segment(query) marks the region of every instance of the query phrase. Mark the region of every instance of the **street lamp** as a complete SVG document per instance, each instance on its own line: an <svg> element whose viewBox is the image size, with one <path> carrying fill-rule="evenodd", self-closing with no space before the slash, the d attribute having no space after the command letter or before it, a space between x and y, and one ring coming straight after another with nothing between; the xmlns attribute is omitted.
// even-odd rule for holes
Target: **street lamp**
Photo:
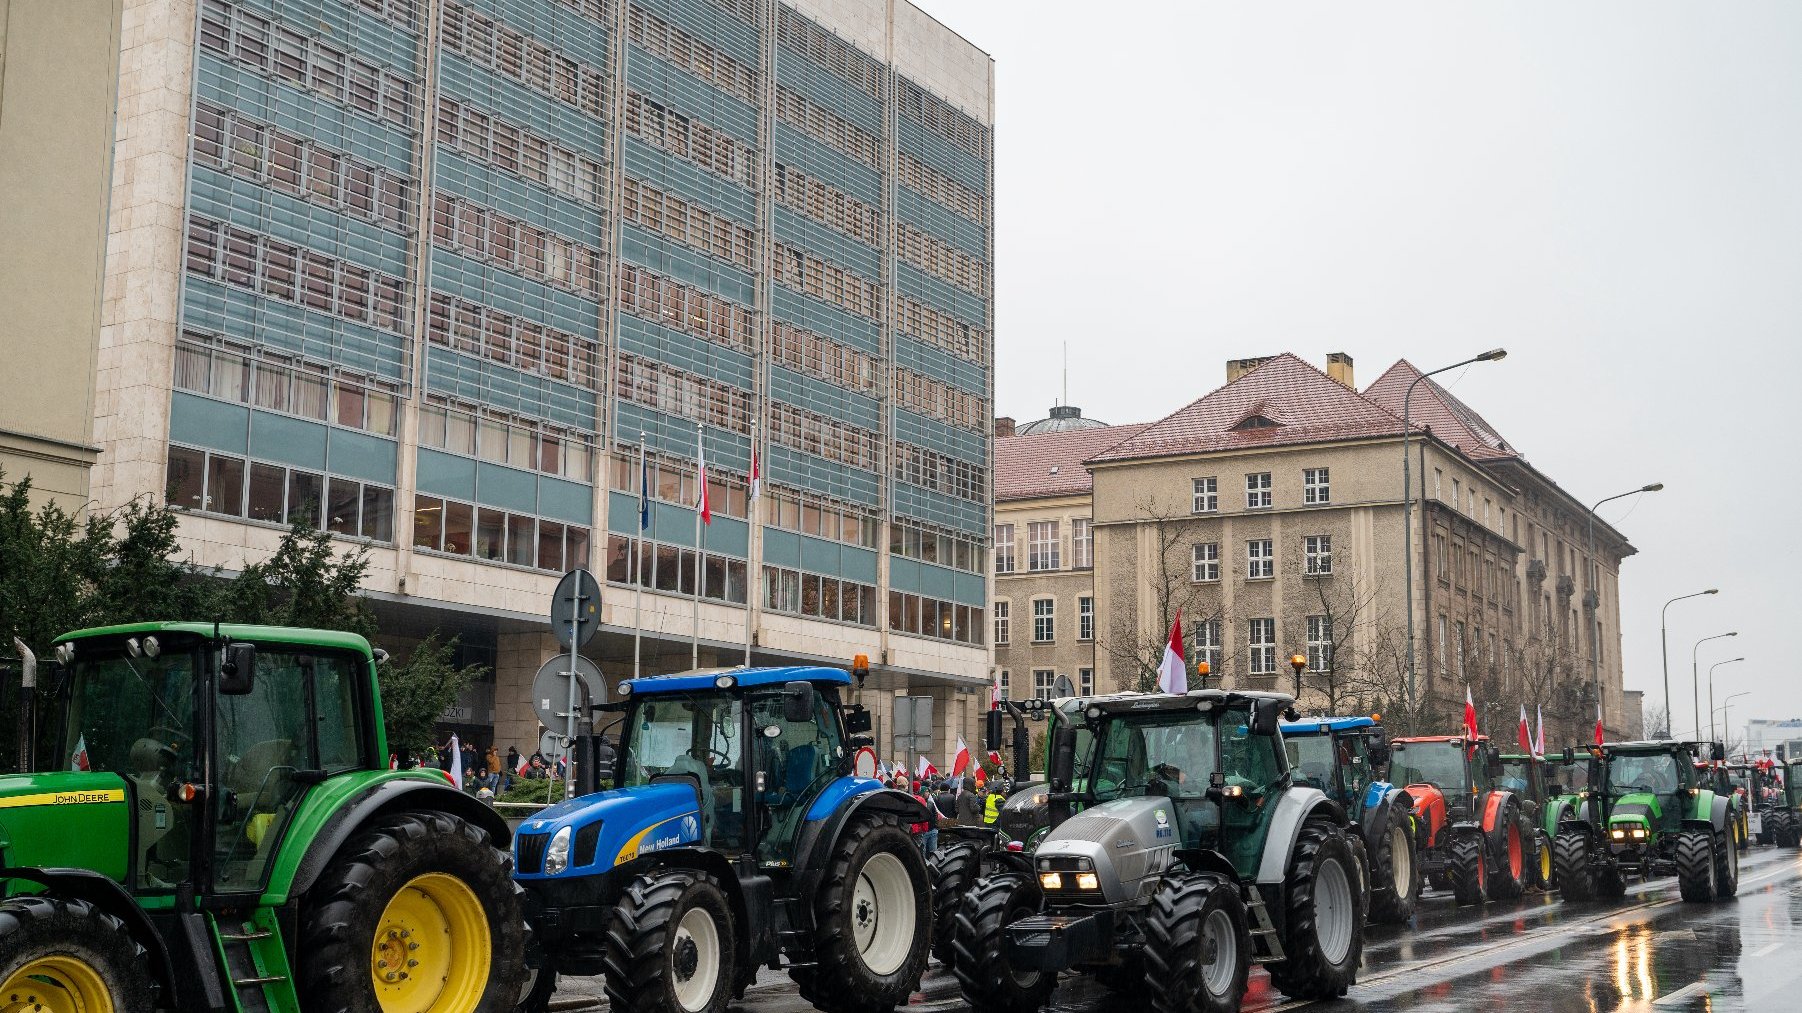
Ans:
<svg viewBox="0 0 1802 1013"><path fill-rule="evenodd" d="M1668 640L1666 632L1666 621L1669 606L1675 602L1694 597L1719 594L1719 589L1709 589L1704 591L1680 596L1667 601L1661 610L1661 646L1664 682L1666 722L1665 736L1667 740L1674 738L1674 718L1670 700L1670 691L1668 669Z"/></svg>
<svg viewBox="0 0 1802 1013"><path fill-rule="evenodd" d="M1714 698L1713 687L1714 671L1722 666L1746 660L1743 656L1711 665L1709 682L1710 690L1711 718L1710 741L1719 741L1714 721Z"/></svg>
<svg viewBox="0 0 1802 1013"><path fill-rule="evenodd" d="M1735 699L1742 696L1749 695L1750 691L1741 691L1730 695L1724 700L1722 705L1719 709L1723 715L1721 723L1721 727L1730 737L1730 725L1725 715L1730 710L1731 702ZM1726 744L1723 741L1723 750Z"/></svg>
<svg viewBox="0 0 1802 1013"><path fill-rule="evenodd" d="M1593 504L1588 511L1586 536L1589 572L1586 577L1588 585L1585 598L1591 614L1590 658L1592 674L1592 680L1598 703L1598 721L1603 696L1599 683L1600 596L1597 587L1599 580L1599 564L1596 558L1593 531L1597 508L1614 500L1645 493L1659 492L1665 487L1662 482L1654 482L1636 489L1606 497Z"/></svg>
<svg viewBox="0 0 1802 1013"><path fill-rule="evenodd" d="M1699 679L1698 652L1701 644L1717 639L1721 639L1729 637L1737 637L1738 631L1730 632L1703 638L1697 641L1692 649L1692 694L1696 721L1695 726L1697 735L1700 735L1699 704Z"/></svg>
<svg viewBox="0 0 1802 1013"><path fill-rule="evenodd" d="M1413 590L1410 457L1409 448L1411 433L1410 415L1412 391L1416 385L1434 375L1475 363L1500 361L1508 355L1504 348L1494 348L1462 361L1421 374L1410 383L1404 394L1403 429L1404 489L1404 586L1405 590L1407 631L1406 662L1408 681L1408 702L1411 710L1415 709L1416 691L1416 638L1413 601Z"/></svg>

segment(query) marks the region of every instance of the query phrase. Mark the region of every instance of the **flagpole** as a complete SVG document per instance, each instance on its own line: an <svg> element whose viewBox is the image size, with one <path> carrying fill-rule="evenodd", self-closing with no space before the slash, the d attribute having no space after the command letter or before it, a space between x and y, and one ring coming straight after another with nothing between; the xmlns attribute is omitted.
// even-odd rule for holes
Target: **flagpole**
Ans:
<svg viewBox="0 0 1802 1013"><path fill-rule="evenodd" d="M636 679L641 676L641 644L643 624L642 609L642 563L648 506L648 481L646 444L647 434L640 432L640 496L638 526L638 536L635 542L632 564L634 595L633 673Z"/></svg>
<svg viewBox="0 0 1802 1013"><path fill-rule="evenodd" d="M759 524L758 511L758 502L760 491L760 480L757 419L753 416L750 432L750 447L751 461L748 503L748 516L747 549L756 536L755 531ZM751 592L752 580L747 572L747 596L745 615L744 667L749 668L751 664L752 645L754 634Z"/></svg>
<svg viewBox="0 0 1802 1013"><path fill-rule="evenodd" d="M702 423L698 420L695 424L698 456L698 498L695 504L695 576L693 588L693 619L691 639L691 669L698 669L698 644L700 625L699 607L702 576L703 506L706 501L707 495Z"/></svg>

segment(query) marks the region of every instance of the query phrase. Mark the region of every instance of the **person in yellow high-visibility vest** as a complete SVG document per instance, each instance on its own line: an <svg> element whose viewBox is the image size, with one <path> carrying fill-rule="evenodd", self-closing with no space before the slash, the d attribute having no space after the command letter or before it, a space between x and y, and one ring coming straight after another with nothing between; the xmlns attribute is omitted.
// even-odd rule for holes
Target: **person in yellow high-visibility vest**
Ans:
<svg viewBox="0 0 1802 1013"><path fill-rule="evenodd" d="M986 785L978 790L986 793L986 798L984 803L983 820L984 824L989 825L997 824L1002 806L1005 801L1001 791L987 791Z"/></svg>

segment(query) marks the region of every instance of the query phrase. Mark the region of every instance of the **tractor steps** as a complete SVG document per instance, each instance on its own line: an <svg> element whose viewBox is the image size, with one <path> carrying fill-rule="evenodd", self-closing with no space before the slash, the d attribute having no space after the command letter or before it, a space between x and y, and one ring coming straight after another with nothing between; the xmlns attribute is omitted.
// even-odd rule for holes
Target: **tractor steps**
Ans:
<svg viewBox="0 0 1802 1013"><path fill-rule="evenodd" d="M1280 935L1270 916L1264 900L1255 887L1244 890L1247 910L1251 920L1250 931L1255 963L1269 963L1283 960L1286 956L1282 946Z"/></svg>
<svg viewBox="0 0 1802 1013"><path fill-rule="evenodd" d="M233 986L238 1009L245 1013L274 1013L283 1008L272 1002L265 986L280 986L290 982L290 970L273 910L260 908L251 912L247 920L214 921L213 929L224 967L224 977Z"/></svg>

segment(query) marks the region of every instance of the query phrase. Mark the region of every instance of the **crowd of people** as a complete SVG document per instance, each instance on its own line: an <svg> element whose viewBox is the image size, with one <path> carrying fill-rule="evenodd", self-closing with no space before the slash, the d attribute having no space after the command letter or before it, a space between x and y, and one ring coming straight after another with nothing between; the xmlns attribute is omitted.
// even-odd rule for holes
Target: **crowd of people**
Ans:
<svg viewBox="0 0 1802 1013"><path fill-rule="evenodd" d="M951 826L993 826L998 824L1002 807L1012 786L1004 777L962 776L929 778L924 780L911 778L904 772L894 772L885 779L887 786L911 795L927 809L928 821L910 827L928 855L937 849L939 828Z"/></svg>
<svg viewBox="0 0 1802 1013"><path fill-rule="evenodd" d="M448 775L461 771L462 791L485 800L491 800L523 781L556 781L562 779L564 767L562 758L548 758L536 750L527 756L511 745L504 757L493 743L482 749L471 743L463 743L454 738L444 743L427 747L422 754L412 759L410 769L439 769ZM611 763L612 747L602 738L602 765Z"/></svg>

